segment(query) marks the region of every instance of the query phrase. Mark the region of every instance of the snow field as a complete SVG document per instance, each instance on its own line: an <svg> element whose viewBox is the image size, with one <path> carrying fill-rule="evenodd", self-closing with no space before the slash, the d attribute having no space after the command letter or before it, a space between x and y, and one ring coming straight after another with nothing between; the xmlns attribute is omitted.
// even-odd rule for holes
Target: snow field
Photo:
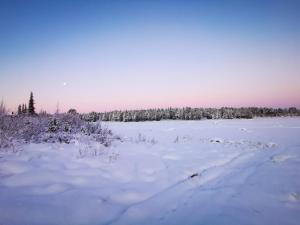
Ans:
<svg viewBox="0 0 300 225"><path fill-rule="evenodd" d="M114 141L109 148L94 143L88 147L83 143L61 144L25 144L17 153L5 152L0 153L0 224L129 224L267 224L298 224L300 217L300 180L298 179L300 171L300 118L263 118L265 119L241 120L173 121L146 122L134 123L107 122L106 124L113 132L121 137L121 141Z"/></svg>

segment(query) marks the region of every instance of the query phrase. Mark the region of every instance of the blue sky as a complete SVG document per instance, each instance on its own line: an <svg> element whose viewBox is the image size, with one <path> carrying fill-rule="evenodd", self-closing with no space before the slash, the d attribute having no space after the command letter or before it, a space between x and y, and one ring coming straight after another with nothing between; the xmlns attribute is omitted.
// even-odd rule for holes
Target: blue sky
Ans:
<svg viewBox="0 0 300 225"><path fill-rule="evenodd" d="M106 1L6 1L0 0L0 95L13 111L19 103L26 102L30 91L34 92L38 108L53 111L58 101L63 111L73 107L82 111L177 106L211 107L230 106L268 106L277 107L300 106L300 12L300 1Z"/></svg>

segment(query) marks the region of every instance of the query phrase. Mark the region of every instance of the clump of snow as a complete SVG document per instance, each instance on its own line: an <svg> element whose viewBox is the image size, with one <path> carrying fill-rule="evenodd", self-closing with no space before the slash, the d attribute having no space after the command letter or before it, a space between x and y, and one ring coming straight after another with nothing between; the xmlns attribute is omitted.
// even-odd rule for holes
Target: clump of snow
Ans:
<svg viewBox="0 0 300 225"><path fill-rule="evenodd" d="M277 146L277 144L273 142L269 142L268 144L267 142L267 147L269 148L273 148Z"/></svg>
<svg viewBox="0 0 300 225"><path fill-rule="evenodd" d="M289 194L288 195L288 200L294 202L295 202L299 201L300 197L299 194L295 193L297 192L293 192Z"/></svg>
<svg viewBox="0 0 300 225"><path fill-rule="evenodd" d="M284 154L282 155L277 155L272 157L271 160L275 163L280 163L290 159L292 159L295 157L292 155L287 155L289 154L285 155Z"/></svg>

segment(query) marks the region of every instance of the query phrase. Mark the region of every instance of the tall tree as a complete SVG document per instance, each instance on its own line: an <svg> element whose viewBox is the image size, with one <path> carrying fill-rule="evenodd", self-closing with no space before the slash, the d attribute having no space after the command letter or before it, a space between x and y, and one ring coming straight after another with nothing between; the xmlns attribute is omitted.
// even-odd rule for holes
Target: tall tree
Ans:
<svg viewBox="0 0 300 225"><path fill-rule="evenodd" d="M35 115L36 113L35 112L34 101L33 97L33 93L31 91L30 96L30 98L28 108L28 113L31 115Z"/></svg>
<svg viewBox="0 0 300 225"><path fill-rule="evenodd" d="M22 108L20 104L18 107L18 115L21 115L22 113Z"/></svg>

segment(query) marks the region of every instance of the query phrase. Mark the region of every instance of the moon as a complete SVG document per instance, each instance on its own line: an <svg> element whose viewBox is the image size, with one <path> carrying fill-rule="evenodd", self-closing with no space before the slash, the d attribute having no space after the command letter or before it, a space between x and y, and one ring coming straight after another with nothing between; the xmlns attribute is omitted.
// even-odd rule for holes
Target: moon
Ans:
<svg viewBox="0 0 300 225"><path fill-rule="evenodd" d="M65 82L63 82L63 86L66 86L68 84Z"/></svg>

